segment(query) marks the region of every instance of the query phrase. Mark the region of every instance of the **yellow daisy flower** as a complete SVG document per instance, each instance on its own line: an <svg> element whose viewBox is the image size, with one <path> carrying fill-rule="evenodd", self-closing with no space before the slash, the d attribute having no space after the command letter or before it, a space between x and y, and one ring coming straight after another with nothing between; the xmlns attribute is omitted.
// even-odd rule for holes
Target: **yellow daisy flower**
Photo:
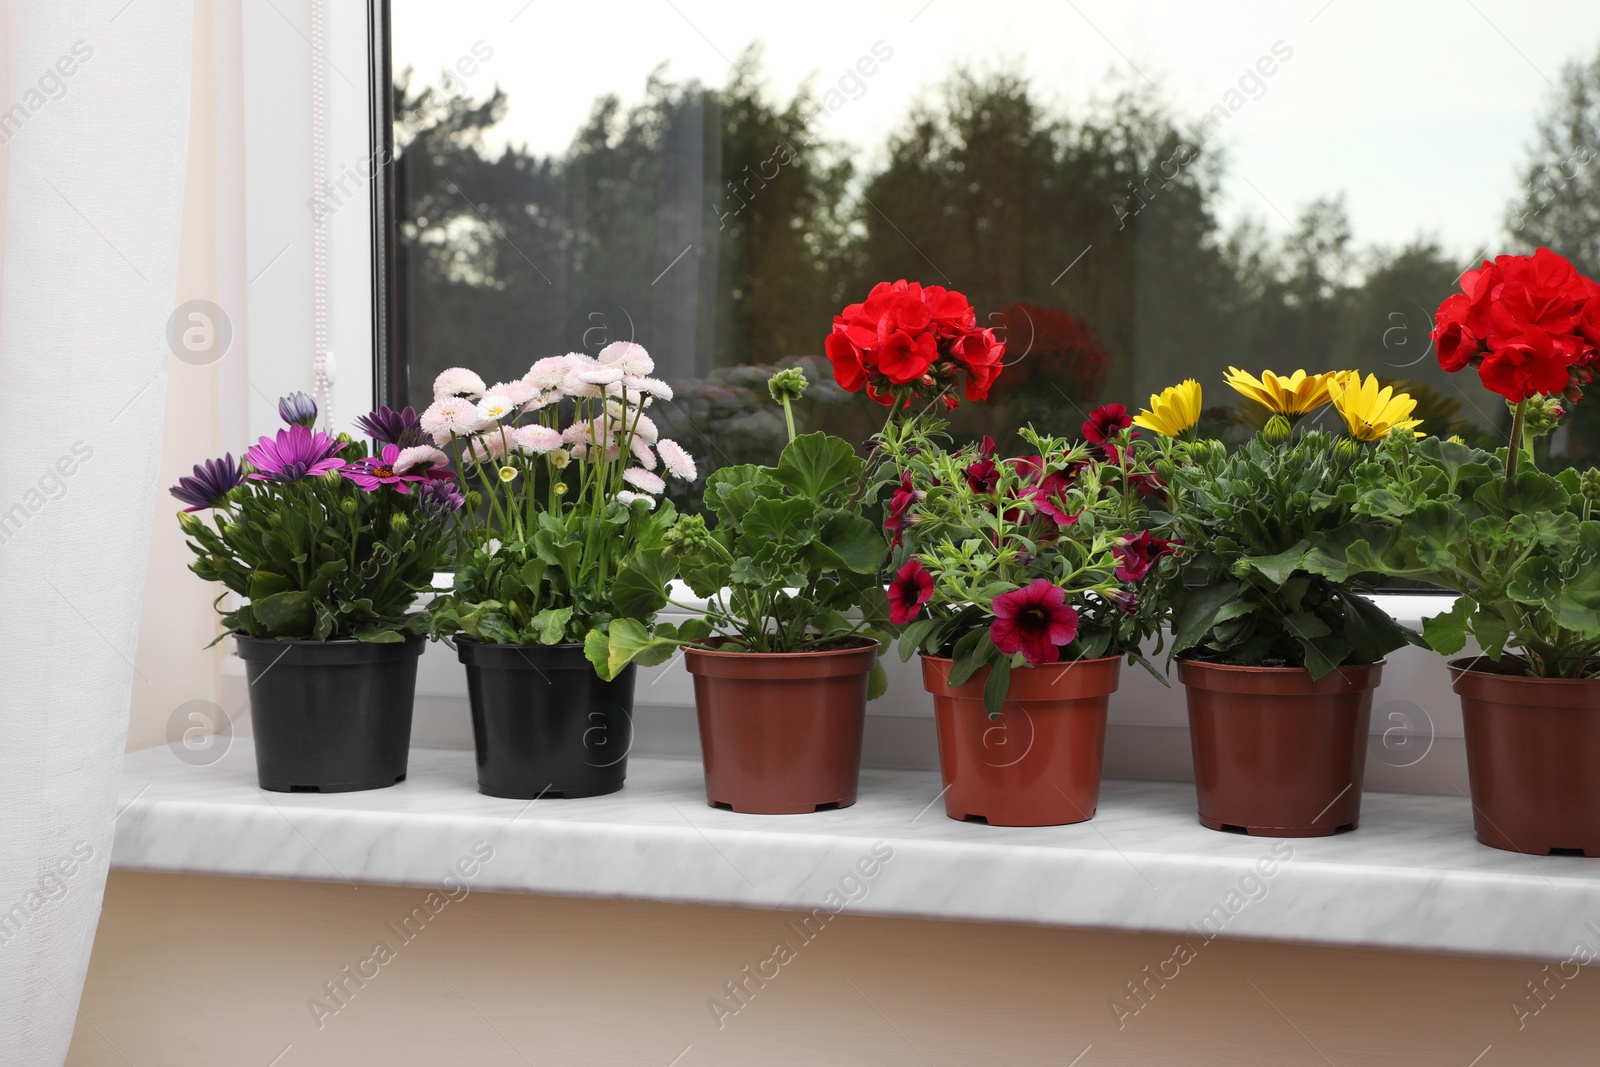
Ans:
<svg viewBox="0 0 1600 1067"><path fill-rule="evenodd" d="M1150 397L1150 407L1132 419L1134 424L1167 437L1177 437L1196 426L1202 410L1202 387L1195 379L1187 379Z"/></svg>
<svg viewBox="0 0 1600 1067"><path fill-rule="evenodd" d="M1301 369L1286 377L1265 370L1259 378L1237 368L1230 367L1225 380L1230 387L1244 396L1261 404L1272 412L1296 419L1330 402L1330 386L1339 375L1352 372L1332 372L1310 375Z"/></svg>
<svg viewBox="0 0 1600 1067"><path fill-rule="evenodd" d="M1382 440L1394 429L1410 430L1421 424L1422 420L1409 418L1418 402L1405 392L1396 393L1391 386L1380 387L1376 375L1368 375L1363 383L1358 372L1348 372L1332 387L1332 401L1351 436L1359 440L1370 442ZM1425 436L1419 432L1415 436Z"/></svg>

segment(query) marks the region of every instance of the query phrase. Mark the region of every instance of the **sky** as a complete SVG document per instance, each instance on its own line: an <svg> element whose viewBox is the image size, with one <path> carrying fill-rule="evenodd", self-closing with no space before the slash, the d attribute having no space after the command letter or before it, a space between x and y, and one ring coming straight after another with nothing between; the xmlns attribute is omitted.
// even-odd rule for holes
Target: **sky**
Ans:
<svg viewBox="0 0 1600 1067"><path fill-rule="evenodd" d="M1343 193L1358 243L1395 248L1418 236L1434 237L1464 262L1504 237L1504 206L1519 193L1516 177L1564 66L1600 52L1600 4L1590 0L1246 0L1202 3L1082 0L810 0L803 4L765 0L473 0L472 4L393 0L394 67L416 69L413 84L440 85L441 70L477 53L461 82L480 98L499 85L509 93L510 111L499 135L541 153L562 152L600 94L617 93L625 103L641 100L647 74L666 62L668 77L724 85L731 59L753 41L763 43L770 86L781 101L809 78L819 92L838 82L875 47L892 53L827 123L826 136L854 145L859 164L881 161L882 145L913 105L958 67L1025 73L1046 101L1074 115L1118 85L1149 83L1180 119L1195 119L1244 83L1246 99L1215 140L1228 155L1220 212L1226 224L1250 217L1281 234L1314 198ZM1264 56L1271 76L1254 71Z"/></svg>

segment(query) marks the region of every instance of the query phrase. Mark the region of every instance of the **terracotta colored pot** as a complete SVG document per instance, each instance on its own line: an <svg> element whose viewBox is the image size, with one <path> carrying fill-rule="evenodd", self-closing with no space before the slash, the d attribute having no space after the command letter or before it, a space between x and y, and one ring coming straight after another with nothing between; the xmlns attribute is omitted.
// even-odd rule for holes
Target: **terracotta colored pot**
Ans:
<svg viewBox="0 0 1600 1067"><path fill-rule="evenodd" d="M685 664L693 676L708 803L737 812L759 814L797 814L850 806L856 800L869 676L877 656L877 643L864 639L858 647L819 652L767 653L685 649Z"/></svg>
<svg viewBox="0 0 1600 1067"><path fill-rule="evenodd" d="M1238 666L1179 660L1179 677L1186 688L1200 823L1211 829L1277 837L1316 837L1358 827L1372 695L1381 678L1383 663L1343 666L1313 682L1307 669Z"/></svg>
<svg viewBox="0 0 1600 1067"><path fill-rule="evenodd" d="M1119 682L1120 656L1012 670L1008 697L999 718L991 721L983 705L983 686L990 672L984 667L957 688L946 685L953 663L952 659L922 656L923 685L933 695L946 811L951 819L1009 826L1059 825L1086 821L1094 815L1098 802L1108 702Z"/></svg>
<svg viewBox="0 0 1600 1067"><path fill-rule="evenodd" d="M1478 841L1498 849L1531 854L1571 853L1600 858L1600 696L1600 680L1544 679L1498 672L1493 662L1473 656L1452 661L1453 689L1461 698L1474 822Z"/></svg>

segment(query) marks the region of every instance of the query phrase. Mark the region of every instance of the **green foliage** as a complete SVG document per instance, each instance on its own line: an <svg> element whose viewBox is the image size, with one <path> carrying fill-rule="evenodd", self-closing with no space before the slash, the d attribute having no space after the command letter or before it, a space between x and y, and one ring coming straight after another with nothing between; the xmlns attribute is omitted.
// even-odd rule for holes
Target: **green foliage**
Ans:
<svg viewBox="0 0 1600 1067"><path fill-rule="evenodd" d="M1527 455L1515 476L1506 479L1507 449L1493 453L1436 438L1414 441L1393 435L1365 460L1340 496L1349 501L1362 524L1348 545L1344 565L1434 583L1462 594L1451 611L1425 621L1423 636L1441 654L1460 652L1469 636L1495 661L1510 649L1534 676L1576 678L1600 676L1600 524L1593 501L1583 491L1584 477L1571 469L1554 476L1533 469Z"/></svg>
<svg viewBox="0 0 1600 1067"><path fill-rule="evenodd" d="M1380 568L1351 564L1346 551L1354 538L1356 481L1365 476L1364 490L1375 506L1393 505L1382 478L1372 478L1359 448L1319 430L1274 444L1262 433L1236 451L1177 443L1178 524L1191 548L1174 615L1173 653L1190 658L1259 666L1304 666L1317 678L1346 663L1373 663L1415 637L1361 595L1366 572Z"/></svg>
<svg viewBox="0 0 1600 1067"><path fill-rule="evenodd" d="M991 715L998 715L1007 693L1012 669L1030 664L1025 651L1004 652L994 643L995 600L1042 579L1061 589L1077 621L1076 636L1045 662L1126 655L1166 681L1142 656L1142 641L1159 633L1166 615L1167 593L1180 570L1177 554L1163 550L1147 573L1120 578L1121 552L1129 539L1160 524L1164 513L1151 510L1139 487L1152 475L1150 447L1121 433L1115 440L1122 464L1105 462L1102 450L1024 428L1020 434L1037 461L987 459L976 450L948 450L943 435L918 422L885 431L886 471L904 473L915 493L896 564L920 564L933 579L931 600L899 625L899 649L904 661L917 651L954 660L948 684L960 685L986 666L985 703ZM993 486L967 478L970 467L992 462Z"/></svg>
<svg viewBox="0 0 1600 1067"><path fill-rule="evenodd" d="M203 580L220 582L241 600L238 607L221 615L225 630L259 638L393 642L426 630L424 614L410 611L418 596L430 590L434 573L448 564L449 518L425 510L420 491L402 495L387 485L366 493L336 472L286 483L247 480L235 487L207 521L194 514L180 513L179 519L195 557L189 568ZM365 446L342 436L341 458L347 462L366 456Z"/></svg>
<svg viewBox="0 0 1600 1067"><path fill-rule="evenodd" d="M707 600L704 619L658 627L653 636L627 620L612 622L605 641L592 635L585 652L605 678L629 662L661 662L681 646L714 643L716 647L757 652L796 652L817 650L856 636L881 640L887 610L880 582L886 551L877 527L859 513L855 493L865 465L847 442L819 432L792 439L773 468L748 464L723 467L706 479L705 504L715 520L714 528L699 514L679 517L648 564L664 575L674 568L695 594ZM872 696L883 692L882 674L878 675Z"/></svg>

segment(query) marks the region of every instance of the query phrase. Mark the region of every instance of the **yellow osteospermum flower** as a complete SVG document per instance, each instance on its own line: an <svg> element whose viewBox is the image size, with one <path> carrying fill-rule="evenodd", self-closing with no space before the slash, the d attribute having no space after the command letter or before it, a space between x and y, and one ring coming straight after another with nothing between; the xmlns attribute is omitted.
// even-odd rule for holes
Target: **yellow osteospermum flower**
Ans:
<svg viewBox="0 0 1600 1067"><path fill-rule="evenodd" d="M1370 442L1382 440L1394 429L1410 430L1421 424L1422 420L1408 418L1418 404L1416 400L1404 392L1396 393L1391 386L1380 387L1376 375L1368 375L1363 383L1358 373L1351 372L1334 384L1332 401L1351 436L1359 440Z"/></svg>
<svg viewBox="0 0 1600 1067"><path fill-rule="evenodd" d="M1134 418L1132 423L1167 437L1176 437L1193 428L1198 422L1202 407L1202 387L1195 379L1187 379L1183 382L1150 396L1150 407Z"/></svg>
<svg viewBox="0 0 1600 1067"><path fill-rule="evenodd" d="M1338 376L1349 372L1331 372L1309 376L1302 368L1285 377L1268 370L1259 378L1237 368L1230 367L1225 380L1230 387L1244 396L1261 404L1273 413L1298 418L1330 402L1330 387Z"/></svg>

